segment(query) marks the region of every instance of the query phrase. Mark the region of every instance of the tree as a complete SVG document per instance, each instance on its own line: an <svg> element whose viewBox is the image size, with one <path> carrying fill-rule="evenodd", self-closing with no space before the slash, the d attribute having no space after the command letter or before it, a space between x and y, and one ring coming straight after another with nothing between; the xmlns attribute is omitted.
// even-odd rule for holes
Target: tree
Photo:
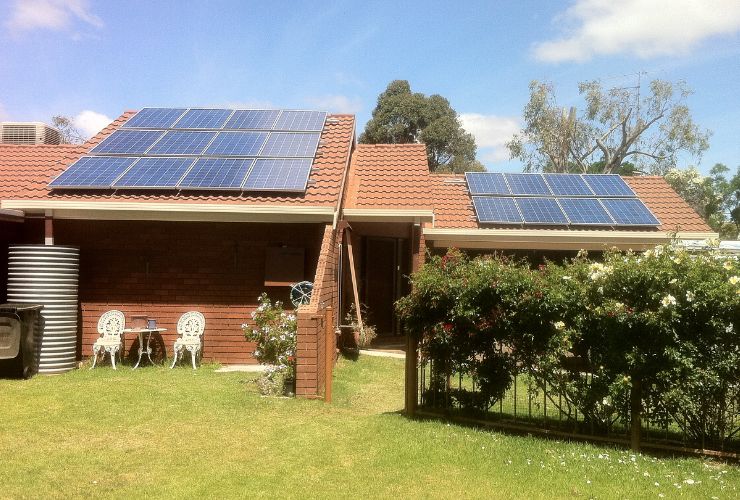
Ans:
<svg viewBox="0 0 740 500"><path fill-rule="evenodd" d="M552 84L535 81L530 82L530 99L524 109L525 128L507 144L512 158L524 162L526 171L589 172L591 166L600 162L604 173L617 172L625 162L632 162L641 171L663 174L676 165L678 153L685 152L699 159L708 146L709 131L702 131L693 121L685 101L691 93L682 82L675 83L653 80L646 95L641 95L642 86L606 89L597 81L579 83L579 91L585 102L585 109L579 114L574 106L567 111L557 105Z"/></svg>
<svg viewBox="0 0 740 500"><path fill-rule="evenodd" d="M57 115L51 118L53 127L54 127L60 132L61 143L66 144L80 144L85 142L85 137L74 124L74 120L68 117L61 115Z"/></svg>
<svg viewBox="0 0 740 500"><path fill-rule="evenodd" d="M390 83L385 91L380 94L371 119L367 124L359 139L361 143L373 144L384 143L402 144L415 143L424 143L427 148L428 163L431 171L446 172L484 171L484 167L476 160L476 144L473 136L462 128L457 115L447 99L439 95L427 96L421 93L413 93L407 80L395 80Z"/></svg>
<svg viewBox="0 0 740 500"><path fill-rule="evenodd" d="M727 180L726 175L731 171L728 167L718 162L712 168L708 176L702 176L695 167L684 169L672 169L665 174L665 179L680 196L724 239L733 239L737 237L740 226L740 166L733 178Z"/></svg>

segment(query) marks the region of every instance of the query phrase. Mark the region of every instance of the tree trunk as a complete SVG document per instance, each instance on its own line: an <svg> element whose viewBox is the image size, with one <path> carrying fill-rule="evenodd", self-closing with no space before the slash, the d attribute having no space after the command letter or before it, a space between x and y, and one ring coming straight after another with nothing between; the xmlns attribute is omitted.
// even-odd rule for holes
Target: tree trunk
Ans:
<svg viewBox="0 0 740 500"><path fill-rule="evenodd" d="M641 430L642 394L641 379L633 378L630 398L631 422L631 449L636 452L640 451Z"/></svg>

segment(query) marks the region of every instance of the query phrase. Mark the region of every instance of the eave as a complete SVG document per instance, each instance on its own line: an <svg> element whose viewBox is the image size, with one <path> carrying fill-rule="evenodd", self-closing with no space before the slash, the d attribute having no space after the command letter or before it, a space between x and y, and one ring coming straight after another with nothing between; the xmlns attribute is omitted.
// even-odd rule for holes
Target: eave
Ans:
<svg viewBox="0 0 740 500"><path fill-rule="evenodd" d="M446 248L453 247L475 249L567 250L603 250L607 248L642 250L661 244L669 243L672 239L701 239L716 238L718 233L704 232L694 232L672 233L661 231L615 231L583 230L533 229L447 229L425 228L423 232L426 241L433 247Z"/></svg>
<svg viewBox="0 0 740 500"><path fill-rule="evenodd" d="M343 211L343 218L350 222L407 222L414 223L429 222L434 223L434 214L433 210L384 209L346 208Z"/></svg>
<svg viewBox="0 0 740 500"><path fill-rule="evenodd" d="M27 215L42 214L51 215L58 219L105 220L139 220L184 221L241 222L278 222L291 223L332 222L336 208L329 206L324 207L287 205L256 205L213 203L209 204L197 203L112 202L53 200L2 200L0 207L5 210L23 210Z"/></svg>

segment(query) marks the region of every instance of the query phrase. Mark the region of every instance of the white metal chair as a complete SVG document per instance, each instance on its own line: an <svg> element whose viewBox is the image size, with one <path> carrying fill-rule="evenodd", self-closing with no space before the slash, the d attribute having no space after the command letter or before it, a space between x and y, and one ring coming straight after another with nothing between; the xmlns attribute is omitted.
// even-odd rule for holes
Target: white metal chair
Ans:
<svg viewBox="0 0 740 500"><path fill-rule="evenodd" d="M173 369L178 359L178 354L182 358L184 349L188 350L191 354L191 358L193 369L196 369L196 357L201 352L202 344L202 336L204 332L205 324L205 317L199 312L195 311L191 311L183 314L178 321L177 326L177 330L179 337L174 344L174 358L171 367Z"/></svg>
<svg viewBox="0 0 740 500"><path fill-rule="evenodd" d="M125 316L121 311L115 310L111 310L104 313L100 318L98 322L98 331L100 336L94 343L92 348L94 357L91 369L95 367L97 360L98 354L102 354L104 359L106 352L110 354L112 369L116 369L115 355L120 351L122 344L122 336L125 325Z"/></svg>

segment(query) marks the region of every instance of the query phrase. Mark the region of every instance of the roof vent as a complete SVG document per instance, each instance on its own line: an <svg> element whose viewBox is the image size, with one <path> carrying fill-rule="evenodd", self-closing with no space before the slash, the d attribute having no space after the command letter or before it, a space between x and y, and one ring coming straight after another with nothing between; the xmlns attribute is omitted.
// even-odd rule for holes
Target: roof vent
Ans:
<svg viewBox="0 0 740 500"><path fill-rule="evenodd" d="M43 123L39 122L0 122L0 143L5 144L30 145L47 144L56 145L60 144L61 138L60 134L58 130Z"/></svg>

